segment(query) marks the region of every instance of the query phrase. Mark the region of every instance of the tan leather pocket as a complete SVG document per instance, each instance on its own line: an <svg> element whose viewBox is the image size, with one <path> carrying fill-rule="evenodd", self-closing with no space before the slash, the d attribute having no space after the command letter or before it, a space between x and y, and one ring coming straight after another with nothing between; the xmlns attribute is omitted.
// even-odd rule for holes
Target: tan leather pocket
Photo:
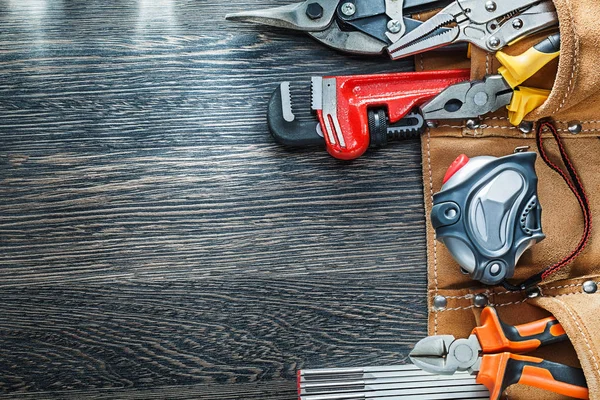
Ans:
<svg viewBox="0 0 600 400"><path fill-rule="evenodd" d="M550 96L544 104L527 116L526 120L534 121L546 117L551 117L560 122L566 131L567 123L573 121L580 122L583 126L583 134L597 134L600 130L600 53L600 2L596 0L553 0L559 17L561 37L561 55L559 59L545 67L525 85L552 90ZM471 62L473 79L481 79L486 75L496 73L499 63L495 55L473 47ZM520 54L549 35L549 32L541 32L502 50L512 55Z"/></svg>
<svg viewBox="0 0 600 400"><path fill-rule="evenodd" d="M589 276L576 279L572 279L541 285L541 297L530 299L521 293L509 292L501 288L481 288L439 290L438 294L448 297L447 308L440 310L430 309L430 334L451 334L457 337L468 337L473 327L478 326L482 308L475 307L472 300L477 296L485 295L491 305L495 307L502 321L510 325L520 325L544 318L552 314L561 322L570 340L565 342L545 346L528 355L575 367L581 366L584 370L592 400L600 400L600 372L598 368L600 361L600 338L596 333L600 328L600 319L597 315L600 304L600 292L595 294L586 294L583 289L585 282L590 281L600 282L600 276ZM506 391L506 399L515 400L543 399L548 400L566 400L568 397L523 385L513 385Z"/></svg>
<svg viewBox="0 0 600 400"><path fill-rule="evenodd" d="M561 54L555 84L549 99L546 103L531 115L532 119L551 116L557 119L578 120L584 122L597 120L600 115L600 71L598 63L600 59L600 3L596 0L554 0L559 17L561 36Z"/></svg>
<svg viewBox="0 0 600 400"><path fill-rule="evenodd" d="M549 116L555 118L558 129L582 178L590 199L594 220L600 218L600 159L600 65L596 66L596 60L600 60L600 3L596 0L555 0L561 26L561 61L546 66L527 86L552 88L551 96L543 106L527 118L532 119ZM423 141L425 200L427 215L430 211L432 194L440 190L445 170L459 154L464 153L471 157L483 155L502 156L509 154L518 146L530 146L533 151L536 147L534 133L525 134L508 122L506 110L499 110L496 114L484 116L480 128L468 129L463 121L443 121L439 128L430 130ZM536 168L539 178L539 195L543 210L542 219L547 239L525 254L517 270L516 279L525 278L559 260L575 247L581 235L583 224L581 213L574 196L560 177L539 159ZM429 223L428 238L430 290L464 289L475 284L458 272L458 267L444 247L435 241L435 233ZM596 224L588 247L575 263L552 279L567 279L600 272L600 233ZM499 64L494 55L473 48L471 63L473 79L496 73ZM519 54L549 35L548 31L518 42L504 51L514 54ZM579 121L583 126L582 132L574 136L567 128L572 121ZM548 143L549 151L557 154L555 145Z"/></svg>
<svg viewBox="0 0 600 400"><path fill-rule="evenodd" d="M590 394L590 399L595 400L600 399L600 342L598 335L600 328L600 318L598 318L598 310L600 310L600 293L592 294L584 293L581 289L574 292L552 297L544 297L536 299L535 303L550 312L560 321L577 353L580 362L585 374Z"/></svg>

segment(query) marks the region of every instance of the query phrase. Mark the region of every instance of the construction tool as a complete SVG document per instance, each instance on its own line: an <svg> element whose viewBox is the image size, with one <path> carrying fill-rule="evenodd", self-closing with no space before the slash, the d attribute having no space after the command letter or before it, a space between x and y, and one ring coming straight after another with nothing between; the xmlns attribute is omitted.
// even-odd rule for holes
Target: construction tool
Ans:
<svg viewBox="0 0 600 400"><path fill-rule="evenodd" d="M428 373L411 364L405 365L357 368L302 370L298 371L298 388L299 400L356 400L361 399L384 400L449 400L462 399L485 400L489 399L489 392L486 387L475 382L475 378L466 372L462 372L449 376Z"/></svg>
<svg viewBox="0 0 600 400"><path fill-rule="evenodd" d="M499 400L506 389L513 384L524 384L579 399L588 399L589 393L582 369L519 354L532 352L542 346L549 345L568 340L566 333L558 321L553 317L517 326L511 326L501 322L494 308L486 307L481 314L481 325L475 328L468 339L458 339L450 335L431 336L421 340L410 354L411 361L425 371L443 375L451 375L459 371L467 371L476 376L476 382L489 388L491 400Z"/></svg>
<svg viewBox="0 0 600 400"><path fill-rule="evenodd" d="M284 82L273 95L269 104L268 117L270 130L277 141L285 145L298 147L316 145L324 140L327 150L333 157L344 160L358 159L369 147L382 147L389 141L402 137L412 136L419 137L425 122L419 113L411 111L437 95L448 86L469 79L470 74L469 70L438 71L331 77L313 77L312 82L312 108L316 113L319 124L297 121L293 112L289 82Z"/></svg>
<svg viewBox="0 0 600 400"><path fill-rule="evenodd" d="M227 15L228 20L254 23L304 32L320 42L332 48L349 53L372 55L384 53L388 46L394 43L404 35L420 26L423 22L407 17L447 5L449 0L305 0L307 1L269 9L239 12ZM447 32L446 27L433 31L437 34ZM451 50L464 49L464 46L456 46Z"/></svg>
<svg viewBox="0 0 600 400"><path fill-rule="evenodd" d="M556 33L519 56L514 57L501 52L496 53L497 58L503 66L499 70L499 74L488 76L480 81L463 82L448 88L421 108L425 119L430 120L461 119L473 119L497 110L504 106L508 108L510 122L516 126L520 125L526 115L544 103L550 95L550 91L546 90L519 86L560 54L560 34Z"/></svg>
<svg viewBox="0 0 600 400"><path fill-rule="evenodd" d="M388 47L388 51L392 59L397 59L435 49L459 42L467 42L487 51L495 52L531 34L558 26L558 17L552 2L547 0L456 0L437 14L417 28L406 34L396 42ZM450 26L449 30L440 33L439 28Z"/></svg>
<svg viewBox="0 0 600 400"><path fill-rule="evenodd" d="M469 159L466 155L459 156L447 170L441 191L434 195L431 216L432 224L436 232L436 239L443 243L460 266L462 271L473 279L489 285L496 285L512 277L519 259L525 251L544 239L541 223L541 208L537 194L537 176L535 170L536 152L519 152L502 158L482 156Z"/></svg>

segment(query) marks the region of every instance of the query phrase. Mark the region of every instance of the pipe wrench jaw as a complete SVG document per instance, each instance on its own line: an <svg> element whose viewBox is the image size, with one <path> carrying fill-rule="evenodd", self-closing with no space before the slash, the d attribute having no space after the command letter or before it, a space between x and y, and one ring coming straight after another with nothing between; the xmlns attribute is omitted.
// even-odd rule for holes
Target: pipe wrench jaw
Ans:
<svg viewBox="0 0 600 400"><path fill-rule="evenodd" d="M438 240L444 244L463 271L473 279L489 285L496 285L513 276L516 265L524 252L545 238L541 225L541 209L537 194L537 178L534 166L537 155L531 151L499 158L491 157L477 157L464 162L457 169L454 163L441 191L434 195L434 204L431 215L431 220Z"/></svg>
<svg viewBox="0 0 600 400"><path fill-rule="evenodd" d="M324 147L324 142L319 125L317 121L305 120L297 118L292 107L292 102L289 82L283 82L272 95L268 105L268 109L267 118L269 129L276 142L287 147Z"/></svg>

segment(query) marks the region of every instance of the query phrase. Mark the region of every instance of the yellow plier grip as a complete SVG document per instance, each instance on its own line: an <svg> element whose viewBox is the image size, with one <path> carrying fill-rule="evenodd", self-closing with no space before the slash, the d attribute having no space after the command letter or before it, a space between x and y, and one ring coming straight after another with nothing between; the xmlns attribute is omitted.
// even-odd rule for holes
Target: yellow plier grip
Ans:
<svg viewBox="0 0 600 400"><path fill-rule="evenodd" d="M503 52L497 52L496 57L503 66L499 68L499 72L511 87L515 88L531 77L551 61L560 56L560 34L558 33L549 37L528 50L522 54L517 56L511 56Z"/></svg>
<svg viewBox="0 0 600 400"><path fill-rule="evenodd" d="M522 121L526 115L543 104L548 98L550 94L550 90L539 89L519 86L550 62L560 55L560 34L557 33L544 40L520 55L516 56L510 56L503 52L499 52L495 55L502 65L499 69L499 72L510 86L515 89L513 98L511 102L507 107L509 111L509 120L513 125L518 126Z"/></svg>
<svg viewBox="0 0 600 400"><path fill-rule="evenodd" d="M509 120L514 126L518 126L523 120L525 116L543 104L548 98L550 94L550 90L539 89L519 86L520 87L515 88L514 94L511 102L507 107L509 114Z"/></svg>

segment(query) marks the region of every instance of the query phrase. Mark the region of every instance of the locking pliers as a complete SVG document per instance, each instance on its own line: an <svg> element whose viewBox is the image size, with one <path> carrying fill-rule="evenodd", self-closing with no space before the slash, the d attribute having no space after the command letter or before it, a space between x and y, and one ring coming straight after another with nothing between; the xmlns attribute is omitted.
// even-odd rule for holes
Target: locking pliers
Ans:
<svg viewBox="0 0 600 400"><path fill-rule="evenodd" d="M555 9L551 1L529 0L456 0L412 32L408 33L387 49L393 60L460 42L467 42L490 52L495 52L529 35L558 25L558 17ZM451 28L440 34L439 29L450 25Z"/></svg>

